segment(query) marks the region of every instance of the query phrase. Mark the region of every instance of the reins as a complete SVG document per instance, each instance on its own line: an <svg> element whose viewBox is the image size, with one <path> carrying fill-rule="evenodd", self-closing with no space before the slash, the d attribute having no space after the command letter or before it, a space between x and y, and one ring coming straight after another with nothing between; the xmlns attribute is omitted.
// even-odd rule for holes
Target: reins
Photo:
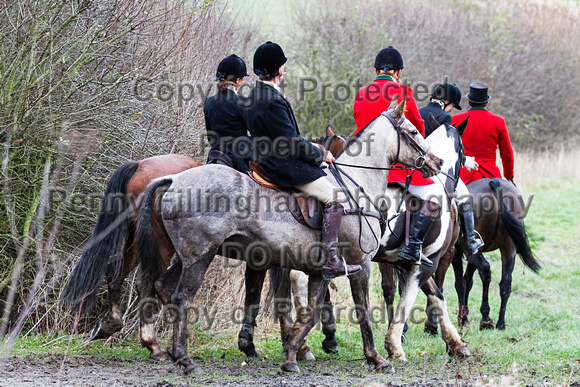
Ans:
<svg viewBox="0 0 580 387"><path fill-rule="evenodd" d="M392 165L389 167L381 167L363 166L338 162L336 161L328 165L329 170L336 180L346 197L351 208L344 210L345 215L357 215L359 219L359 246L365 254L370 254L374 249L379 247L380 243L379 239L371 227L367 216L372 216L378 219L381 226L389 223L390 219L386 220L384 215L377 204L372 200L363 187L359 184L347 173L343 170L340 166L362 169L375 170L406 170L407 174L404 192L405 197L414 171L421 168L425 165L425 157L426 153L421 146L406 133L401 126L405 119L404 117L398 122L386 111L381 114L386 117L394 127L398 134L397 152L394 164L402 164L402 166L396 165ZM403 136L409 145L419 152L420 156L415 159L415 166L410 166L399 162L401 142L401 136ZM349 179L354 185L372 205L377 211L369 211L360 206L352 193L348 188L342 176L344 176ZM369 251L365 251L362 246L362 218L364 214L365 220L374 237L377 246Z"/></svg>

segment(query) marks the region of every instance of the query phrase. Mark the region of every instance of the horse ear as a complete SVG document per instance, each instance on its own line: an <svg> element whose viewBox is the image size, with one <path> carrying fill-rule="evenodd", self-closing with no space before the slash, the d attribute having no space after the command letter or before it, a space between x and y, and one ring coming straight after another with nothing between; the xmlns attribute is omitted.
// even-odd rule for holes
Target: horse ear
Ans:
<svg viewBox="0 0 580 387"><path fill-rule="evenodd" d="M387 110L388 111L395 110L398 104L397 99L398 101L398 97L396 94L392 99L390 104Z"/></svg>
<svg viewBox="0 0 580 387"><path fill-rule="evenodd" d="M435 118L431 112L429 115L429 123L431 127L432 130L434 130L440 126L441 125Z"/></svg>
<svg viewBox="0 0 580 387"><path fill-rule="evenodd" d="M334 136L335 135L332 129L330 124L328 124L326 128L326 135L330 137Z"/></svg>
<svg viewBox="0 0 580 387"><path fill-rule="evenodd" d="M467 116L467 118L456 127L457 130L460 136L462 136L467 126L468 121L470 117L471 116Z"/></svg>
<svg viewBox="0 0 580 387"><path fill-rule="evenodd" d="M397 121L398 121L403 117L405 108L406 106L406 97L404 97L401 103L398 104L394 110L392 114L393 118Z"/></svg>

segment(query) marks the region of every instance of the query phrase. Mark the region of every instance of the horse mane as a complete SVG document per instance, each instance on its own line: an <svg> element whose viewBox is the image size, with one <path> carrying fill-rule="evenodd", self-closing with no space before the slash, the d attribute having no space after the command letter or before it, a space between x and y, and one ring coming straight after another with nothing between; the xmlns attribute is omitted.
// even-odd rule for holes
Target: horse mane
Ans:
<svg viewBox="0 0 580 387"><path fill-rule="evenodd" d="M349 146L362 136L363 132L369 127L379 118L383 115L383 113L390 111L391 109L389 108L380 114L368 123L360 130L358 131L356 130L352 132L346 138L347 145L344 148L335 158L338 159L349 147Z"/></svg>

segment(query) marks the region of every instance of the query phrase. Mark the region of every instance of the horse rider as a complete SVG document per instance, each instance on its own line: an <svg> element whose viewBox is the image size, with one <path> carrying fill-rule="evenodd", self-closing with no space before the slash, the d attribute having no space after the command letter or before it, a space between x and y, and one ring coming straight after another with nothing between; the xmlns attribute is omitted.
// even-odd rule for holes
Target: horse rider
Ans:
<svg viewBox="0 0 580 387"><path fill-rule="evenodd" d="M450 113L454 109L462 110L460 104L462 95L460 90L455 83L444 83L437 86L431 96L430 102L425 106L419 109L419 111L425 123L425 137L427 137L437 128L432 128L428 116L433 115L437 122L441 124L452 124L452 119ZM470 255L475 254L484 243L481 239L475 237L474 226L474 221L472 201L466 186L460 177L457 182L456 193L460 222L464 236L465 236ZM462 163L469 171L477 170L478 166L474 157L463 155Z"/></svg>
<svg viewBox="0 0 580 387"><path fill-rule="evenodd" d="M443 124L451 124L452 122L450 112L455 108L462 111L460 104L462 95L460 90L455 83L444 83L437 86L431 96L429 103L418 110L424 122L425 130L425 139L437 128L432 128L429 121L429 116L431 113L438 123Z"/></svg>
<svg viewBox="0 0 580 387"><path fill-rule="evenodd" d="M344 193L337 188L325 178L326 174L320 166L322 160L331 163L335 160L331 153L325 153L322 148L303 138L300 134L292 108L280 87L287 59L282 49L278 44L268 41L257 48L253 60L253 70L259 77L253 90L249 93L245 115L253 140L255 161L269 174L268 178L275 184L286 187L294 187L308 195L317 199L324 204L322 236L324 246L325 262L321 271L324 278L329 279L347 274L353 274L361 270L360 265L348 265L338 257L338 235L344 208L340 202L347 202Z"/></svg>
<svg viewBox="0 0 580 387"><path fill-rule="evenodd" d="M504 118L488 111L487 106L491 98L488 94L488 84L475 82L470 84L470 91L466 98L471 108L466 112L453 116L452 123L455 125L463 120L469 115L469 123L462 137L465 153L474 156L479 168L469 171L465 168L461 169L460 177L466 184L482 178L501 178L501 174L496 164L496 151L498 147L503 166L503 172L506 179L513 183L514 175L514 158L512 145Z"/></svg>
<svg viewBox="0 0 580 387"><path fill-rule="evenodd" d="M216 77L218 92L206 100L203 108L208 139L211 146L207 163L225 164L241 172L246 172L248 168L246 161L251 154L251 142L248 132L248 128L243 114L244 106L244 99L237 94L238 89L248 74L245 62L239 56L231 55L222 60L217 67Z"/></svg>
<svg viewBox="0 0 580 387"><path fill-rule="evenodd" d="M372 83L358 91L355 97L353 112L358 132L364 128L388 108L393 98L397 95L397 101L401 102L405 96L407 100L404 115L416 128L424 136L424 122L419 112L413 96L413 89L399 81L404 67L402 55L394 48L390 46L383 49L377 54L374 65L376 77ZM412 195L421 199L421 208L412 215L409 233L409 242L399 251L398 255L419 265L433 266L433 262L422 253L421 248L424 239L433 221L439 217L441 208L438 202L446 196L442 187L434 182L431 178L426 179L422 177L420 173L413 173L408 192ZM405 170L391 170L389 174L387 194L393 199L399 192L399 185L405 184L407 175Z"/></svg>

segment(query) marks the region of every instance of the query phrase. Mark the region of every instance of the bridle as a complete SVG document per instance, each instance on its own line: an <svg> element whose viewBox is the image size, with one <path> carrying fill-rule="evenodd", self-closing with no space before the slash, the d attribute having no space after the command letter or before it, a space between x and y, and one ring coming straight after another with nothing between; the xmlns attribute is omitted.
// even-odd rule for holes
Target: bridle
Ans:
<svg viewBox="0 0 580 387"><path fill-rule="evenodd" d="M425 164L425 157L427 153L402 127L402 125L406 119L404 115L400 121L396 121L392 115L386 111L380 115L387 118L397 132L398 136L397 151L395 161L391 163L391 167L376 167L364 166L342 163L336 161L332 164L362 169L385 170L403 170L412 171L423 168ZM408 145L415 149L420 155L414 160L414 165L410 165L402 162L399 160L401 147L401 137L406 141ZM348 144L345 139L341 137L341 139L348 147Z"/></svg>
<svg viewBox="0 0 580 387"><path fill-rule="evenodd" d="M378 167L364 166L342 163L336 161L328 165L329 170L334 177L347 198L351 208L344 210L345 215L351 214L359 216L359 246L365 254L371 253L364 250L361 244L362 232L362 217L365 216L365 220L372 232L378 249L380 242L369 223L367 216L372 216L378 219L380 223L381 229L388 223L384 213L374 201L358 183L339 166L343 166L362 169L381 170L404 170L413 172L407 174L404 195L406 195L412 176L415 170L422 168L425 164L425 157L427 153L409 134L404 131L401 125L405 120L404 115L400 121L396 121L391 114L385 111L381 115L387 118L396 130L398 134L397 154L394 162L392 162L390 167ZM373 206L377 211L368 211L359 206L354 196L350 191L344 181L343 176L347 177ZM416 150L420 155L415 159L414 166L408 165L400 162L401 137L407 142L407 144ZM349 145L344 138L341 138L347 146Z"/></svg>
<svg viewBox="0 0 580 387"><path fill-rule="evenodd" d="M403 116L400 121L397 122L392 115L385 111L381 115L387 118L393 126L398 133L398 140L397 153L394 164L398 163L404 165L409 166L399 161L401 142L401 137L413 148L420 154L415 160L415 164L414 169L420 169L424 166L425 162L426 151L405 131L403 130L402 125L406 118Z"/></svg>

